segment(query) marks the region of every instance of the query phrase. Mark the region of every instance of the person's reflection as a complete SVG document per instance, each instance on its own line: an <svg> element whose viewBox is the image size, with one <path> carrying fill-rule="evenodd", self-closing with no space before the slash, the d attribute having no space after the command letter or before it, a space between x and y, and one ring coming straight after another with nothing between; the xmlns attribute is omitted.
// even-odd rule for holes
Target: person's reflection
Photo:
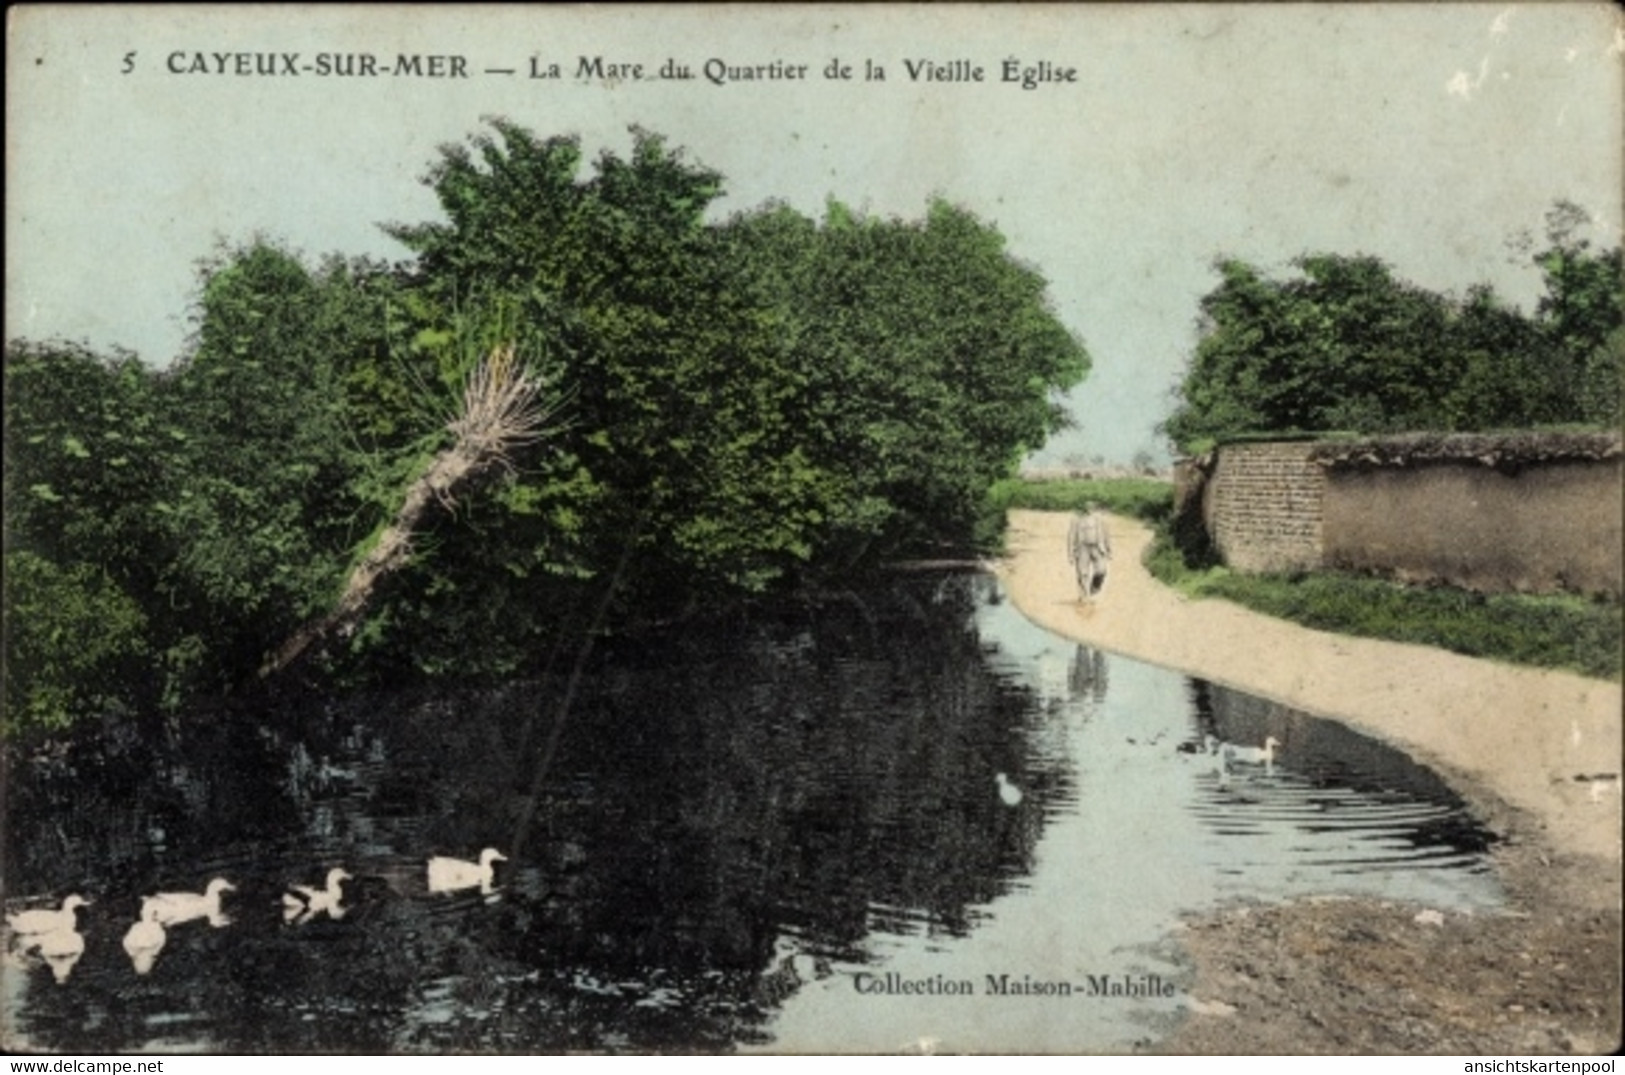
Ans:
<svg viewBox="0 0 1625 1075"><path fill-rule="evenodd" d="M1069 672L1069 686L1075 698L1087 698L1098 704L1103 702L1108 689L1108 675L1106 658L1102 651L1079 644L1076 649Z"/></svg>
<svg viewBox="0 0 1625 1075"><path fill-rule="evenodd" d="M1202 679L1191 679L1187 681L1189 695L1195 718L1196 728L1195 742L1200 742L1207 736L1218 737L1218 726L1212 696L1212 685Z"/></svg>

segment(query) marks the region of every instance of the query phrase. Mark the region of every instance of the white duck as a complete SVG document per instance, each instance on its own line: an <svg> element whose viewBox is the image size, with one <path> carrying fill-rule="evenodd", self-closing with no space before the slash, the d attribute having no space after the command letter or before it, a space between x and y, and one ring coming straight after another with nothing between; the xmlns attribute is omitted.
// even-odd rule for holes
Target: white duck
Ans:
<svg viewBox="0 0 1625 1075"><path fill-rule="evenodd" d="M1224 744L1224 756L1228 763L1272 766L1275 758L1275 747L1281 745L1279 740L1272 736L1266 738L1263 748Z"/></svg>
<svg viewBox="0 0 1625 1075"><path fill-rule="evenodd" d="M1022 802L1023 794L1020 788L1009 780L1004 772L997 772L995 776L999 796L1002 802L1007 806L1013 807L1017 806Z"/></svg>
<svg viewBox="0 0 1625 1075"><path fill-rule="evenodd" d="M237 887L222 877L211 880L203 894L184 892L160 893L144 898L142 908L142 918L152 917L161 926L170 926L205 918L213 928L230 924L230 918L223 913L220 906L220 895L226 891L235 891Z"/></svg>
<svg viewBox="0 0 1625 1075"><path fill-rule="evenodd" d="M283 895L284 921L296 923L304 923L324 913L335 920L343 917L348 909L340 905L343 897L342 881L352 879L352 875L339 866L328 871L325 889L318 889L310 886L294 885Z"/></svg>
<svg viewBox="0 0 1625 1075"><path fill-rule="evenodd" d="M157 919L157 909L148 902L144 902L140 919L130 927L123 939L123 947L131 959L136 973L143 976L151 971L158 955L167 941L167 935L163 926Z"/></svg>
<svg viewBox="0 0 1625 1075"><path fill-rule="evenodd" d="M58 910L41 909L17 912L6 916L7 923L13 933L23 937L77 930L77 908L90 905L89 901L76 894L67 896Z"/></svg>
<svg viewBox="0 0 1625 1075"><path fill-rule="evenodd" d="M432 893L447 893L473 887L479 887L482 893L488 894L492 891L493 863L500 861L508 861L506 857L492 847L482 850L478 863L453 858L437 856L430 859L427 865L428 890Z"/></svg>

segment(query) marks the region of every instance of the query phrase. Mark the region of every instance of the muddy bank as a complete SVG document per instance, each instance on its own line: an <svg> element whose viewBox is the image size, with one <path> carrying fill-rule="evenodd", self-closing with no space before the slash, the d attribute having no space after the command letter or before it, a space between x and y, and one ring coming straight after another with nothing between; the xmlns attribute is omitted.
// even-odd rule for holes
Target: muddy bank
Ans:
<svg viewBox="0 0 1625 1075"><path fill-rule="evenodd" d="M1196 1054L1594 1054L1614 1052L1621 1045L1621 927L1619 863L1588 856L1554 854L1535 841L1524 842L1518 820L1501 817L1492 822L1512 840L1495 854L1509 899L1502 912L1470 915L1399 903L1328 898L1277 905L1239 906L1184 922L1171 939L1172 955L1190 967L1184 982L1192 1011L1168 1037L1146 1045L1147 1051Z"/></svg>
<svg viewBox="0 0 1625 1075"><path fill-rule="evenodd" d="M1111 519L1116 558L1107 592L1095 606L1080 606L1064 551L1065 514L1012 511L1008 558L998 567L1012 598L1025 615L1058 634L1332 717L1397 745L1439 771L1503 839L1494 853L1509 902L1499 913L1467 915L1414 905L1333 898L1234 907L1184 922L1170 941L1172 955L1190 968L1183 984L1191 1014L1147 1050L1189 1053L1593 1053L1614 1051L1621 1039L1621 687L1564 673L1518 668L1433 650L1311 631L1219 601L1186 601L1151 578L1139 562L1151 533L1130 519Z"/></svg>

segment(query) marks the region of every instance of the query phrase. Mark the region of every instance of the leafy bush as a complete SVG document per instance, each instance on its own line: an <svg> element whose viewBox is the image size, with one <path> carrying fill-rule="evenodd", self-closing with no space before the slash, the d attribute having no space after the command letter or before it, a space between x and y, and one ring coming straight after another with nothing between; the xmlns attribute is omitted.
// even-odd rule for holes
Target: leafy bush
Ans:
<svg viewBox="0 0 1625 1075"><path fill-rule="evenodd" d="M140 608L102 569L85 563L61 567L27 551L8 551L4 557L5 635L5 716L0 728L8 735L25 730L60 730L79 717L127 703L130 683L146 662L146 620Z"/></svg>

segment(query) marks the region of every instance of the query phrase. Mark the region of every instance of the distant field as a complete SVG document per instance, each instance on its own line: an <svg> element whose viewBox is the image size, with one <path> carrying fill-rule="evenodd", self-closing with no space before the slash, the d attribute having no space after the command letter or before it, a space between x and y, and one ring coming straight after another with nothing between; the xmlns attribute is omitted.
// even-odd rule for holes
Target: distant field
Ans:
<svg viewBox="0 0 1625 1075"><path fill-rule="evenodd" d="M1171 514L1173 487L1169 481L1143 477L1086 478L1071 478L1037 480L1026 478L1009 479L995 484L989 494L992 507L999 512L1014 508L1051 511L1080 511L1092 500L1103 510L1158 524Z"/></svg>

